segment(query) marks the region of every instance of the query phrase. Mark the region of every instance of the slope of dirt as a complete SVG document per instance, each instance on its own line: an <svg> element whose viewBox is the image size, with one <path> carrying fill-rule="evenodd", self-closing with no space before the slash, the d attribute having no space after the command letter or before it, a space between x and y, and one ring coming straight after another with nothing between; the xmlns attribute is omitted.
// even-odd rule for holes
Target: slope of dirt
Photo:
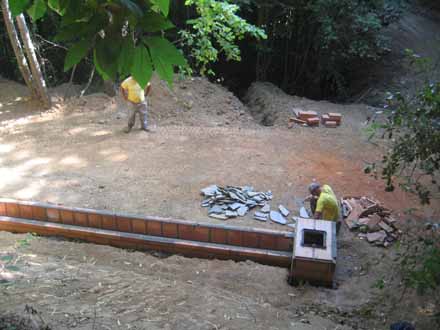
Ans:
<svg viewBox="0 0 440 330"><path fill-rule="evenodd" d="M300 199L307 195L306 186L314 178L331 185L338 195L371 195L401 214L409 206L418 206L415 200L402 192L385 193L382 183L362 174L363 162L378 156L377 148L366 142L362 130L369 109L362 105L342 107L325 102L314 102L284 95L270 88L261 89L281 114L273 128L263 128L256 124L243 105L230 92L201 78L177 83L172 93L159 82L155 83L151 103L153 133L137 130L125 135L126 111L120 100L101 94L92 94L80 99L74 98L65 103L54 93L54 108L43 112L26 98L26 88L14 83L0 80L0 196L29 200L46 201L68 205L214 222L200 206L200 189L214 183L222 185L252 185L259 190L272 190L274 197L272 208L282 204L297 213ZM0 234L1 266L0 311L20 314L26 304L32 305L56 329L286 329L381 329L391 321L405 318L423 326L427 322L414 307L420 301L412 300L394 309L395 295L385 296L372 287L391 271L395 251L375 248L360 240L352 233L343 230L338 247L337 290L307 287L291 288L286 283L286 270L251 263L190 259L174 256L164 259L143 253L53 239L37 238L23 240L23 235ZM337 129L295 127L289 130L284 125L292 107L345 113L343 125ZM249 216L231 220L227 224L278 228L285 227L257 222ZM426 215L439 215L437 207L420 209ZM189 102L187 109L179 108Z"/></svg>

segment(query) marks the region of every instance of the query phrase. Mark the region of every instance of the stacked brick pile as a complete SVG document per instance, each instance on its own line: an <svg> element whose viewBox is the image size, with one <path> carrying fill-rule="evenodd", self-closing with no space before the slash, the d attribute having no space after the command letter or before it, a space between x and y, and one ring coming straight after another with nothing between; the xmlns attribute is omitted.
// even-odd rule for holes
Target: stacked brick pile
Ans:
<svg viewBox="0 0 440 330"><path fill-rule="evenodd" d="M350 230L358 230L360 239L366 239L368 242L377 246L381 246L388 247L393 242L398 239L401 233L396 226L396 221L391 215L391 211L383 206L378 202L370 198L364 197L346 197L341 199L341 203L344 220Z"/></svg>
<svg viewBox="0 0 440 330"><path fill-rule="evenodd" d="M341 123L342 119L342 115L339 113L327 113L320 116L317 112L313 111L304 111L295 111L296 117L289 119L288 128L292 128L294 123L299 124L304 126L308 126L312 127L315 126L319 126L321 122L325 127L334 128L338 127Z"/></svg>

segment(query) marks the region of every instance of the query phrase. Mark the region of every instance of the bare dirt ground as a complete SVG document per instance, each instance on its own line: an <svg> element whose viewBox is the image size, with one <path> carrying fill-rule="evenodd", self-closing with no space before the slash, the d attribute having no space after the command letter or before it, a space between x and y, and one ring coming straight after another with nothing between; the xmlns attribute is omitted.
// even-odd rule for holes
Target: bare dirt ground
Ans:
<svg viewBox="0 0 440 330"><path fill-rule="evenodd" d="M245 106L229 92L200 78L177 83L172 93L156 80L151 100L151 121L153 133L137 131L125 135L126 113L120 101L99 93L62 103L59 97L64 91L53 91L56 104L52 110L43 112L27 99L25 87L0 79L0 197L45 201L67 205L214 222L200 206L200 189L214 183L222 185L252 185L259 190L272 190L274 196L273 207L282 204L293 210L298 210L298 200L306 195L307 184L314 178L331 185L338 195L368 195L380 200L399 215L407 208L419 206L415 200L402 192L385 193L381 182L362 174L363 163L379 156L377 148L366 142L362 123L374 110L363 105L342 106L290 97L268 87L271 103L279 113L274 127L264 129L253 120ZM417 323L420 329L430 329L430 322L413 307L421 302L415 299L394 308L396 297L372 287L393 269L394 249L384 250L372 247L344 230L339 240L337 279L339 290L307 287L292 288L286 284L286 269L263 266L250 262L241 263L183 258L178 256L163 258L149 254L61 240L0 233L0 252L14 268L9 271L4 267L0 289L0 311L20 314L26 304L31 304L54 329L378 329L384 329L390 321L406 318ZM294 127L289 130L284 125L293 106L321 112L336 111L344 113L344 124L336 129ZM281 228L276 225L258 223L249 217L231 220L227 224ZM439 207L420 208L420 216L439 216Z"/></svg>

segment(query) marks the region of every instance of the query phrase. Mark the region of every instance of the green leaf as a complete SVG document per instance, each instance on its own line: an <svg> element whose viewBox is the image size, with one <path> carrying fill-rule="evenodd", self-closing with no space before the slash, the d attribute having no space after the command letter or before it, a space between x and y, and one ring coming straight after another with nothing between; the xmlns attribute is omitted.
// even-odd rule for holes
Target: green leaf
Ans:
<svg viewBox="0 0 440 330"><path fill-rule="evenodd" d="M167 81L170 86L173 82L173 73L174 75L173 65L186 66L187 64L186 60L177 48L170 42L166 39L161 37L151 37L143 39L149 48L154 67L158 74L163 80Z"/></svg>
<svg viewBox="0 0 440 330"><path fill-rule="evenodd" d="M160 37L151 37L143 39L152 52L152 48L159 55L165 59L165 61L171 64L181 66L187 66L187 61L183 55L171 42L164 38Z"/></svg>
<svg viewBox="0 0 440 330"><path fill-rule="evenodd" d="M122 40L115 35L109 35L104 39L100 39L97 44L95 48L95 52L94 56L95 64L99 73L102 75L105 80L115 80L118 69L118 61L121 50L121 44Z"/></svg>
<svg viewBox="0 0 440 330"><path fill-rule="evenodd" d="M90 48L91 44L91 40L83 40L79 42L70 47L66 56L64 66L64 71L67 71L82 60L87 54Z"/></svg>
<svg viewBox="0 0 440 330"><path fill-rule="evenodd" d="M133 61L135 47L134 49L133 41L129 38L127 38L123 41L120 54L118 60L118 72L124 77L130 73Z"/></svg>
<svg viewBox="0 0 440 330"><path fill-rule="evenodd" d="M166 16L168 16L169 10L169 8L170 0L151 0L152 4L158 7L161 12Z"/></svg>
<svg viewBox="0 0 440 330"><path fill-rule="evenodd" d="M69 6L69 1L71 0L48 0L48 7L57 13L62 16L64 15L66 11L68 6Z"/></svg>
<svg viewBox="0 0 440 330"><path fill-rule="evenodd" d="M97 56L97 52L95 47L93 55L94 62L94 66L95 64L96 69L103 79L105 81L110 80L110 76L104 71L100 65Z"/></svg>
<svg viewBox="0 0 440 330"><path fill-rule="evenodd" d="M46 4L44 0L35 0L35 1L31 7L27 11L29 15L32 19L34 21L36 21L42 17L43 17L46 12L47 9Z"/></svg>
<svg viewBox="0 0 440 330"><path fill-rule="evenodd" d="M141 44L134 49L133 63L131 69L131 73L134 78L139 84L143 89L147 85L151 78L152 74L152 65L150 56L147 49L144 45Z"/></svg>
<svg viewBox="0 0 440 330"><path fill-rule="evenodd" d="M164 31L172 28L175 27L173 23L162 15L152 11L146 13L142 20L140 25L145 31L149 32L153 32Z"/></svg>
<svg viewBox="0 0 440 330"><path fill-rule="evenodd" d="M9 1L9 5L11 13L13 17L17 16L23 12L29 5L30 0L15 0L13 1Z"/></svg>

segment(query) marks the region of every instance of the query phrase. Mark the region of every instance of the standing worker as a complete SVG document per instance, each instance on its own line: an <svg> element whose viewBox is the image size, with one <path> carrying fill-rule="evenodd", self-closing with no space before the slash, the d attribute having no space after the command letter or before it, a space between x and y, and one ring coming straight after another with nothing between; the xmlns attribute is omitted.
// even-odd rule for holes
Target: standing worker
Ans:
<svg viewBox="0 0 440 330"><path fill-rule="evenodd" d="M313 214L313 218L338 222L339 218L339 208L338 204L337 199L332 189L329 185L324 185L321 187L319 183L315 182L309 185L309 191L311 195L307 198L310 202L311 210Z"/></svg>
<svg viewBox="0 0 440 330"><path fill-rule="evenodd" d="M130 76L121 83L120 88L120 92L126 102L127 102L129 114L128 122L128 126L125 132L129 133L135 124L136 116L138 112L141 124L141 129L148 132L149 131L147 118L148 106L146 96L150 94L151 86L149 82L143 90L134 78Z"/></svg>

